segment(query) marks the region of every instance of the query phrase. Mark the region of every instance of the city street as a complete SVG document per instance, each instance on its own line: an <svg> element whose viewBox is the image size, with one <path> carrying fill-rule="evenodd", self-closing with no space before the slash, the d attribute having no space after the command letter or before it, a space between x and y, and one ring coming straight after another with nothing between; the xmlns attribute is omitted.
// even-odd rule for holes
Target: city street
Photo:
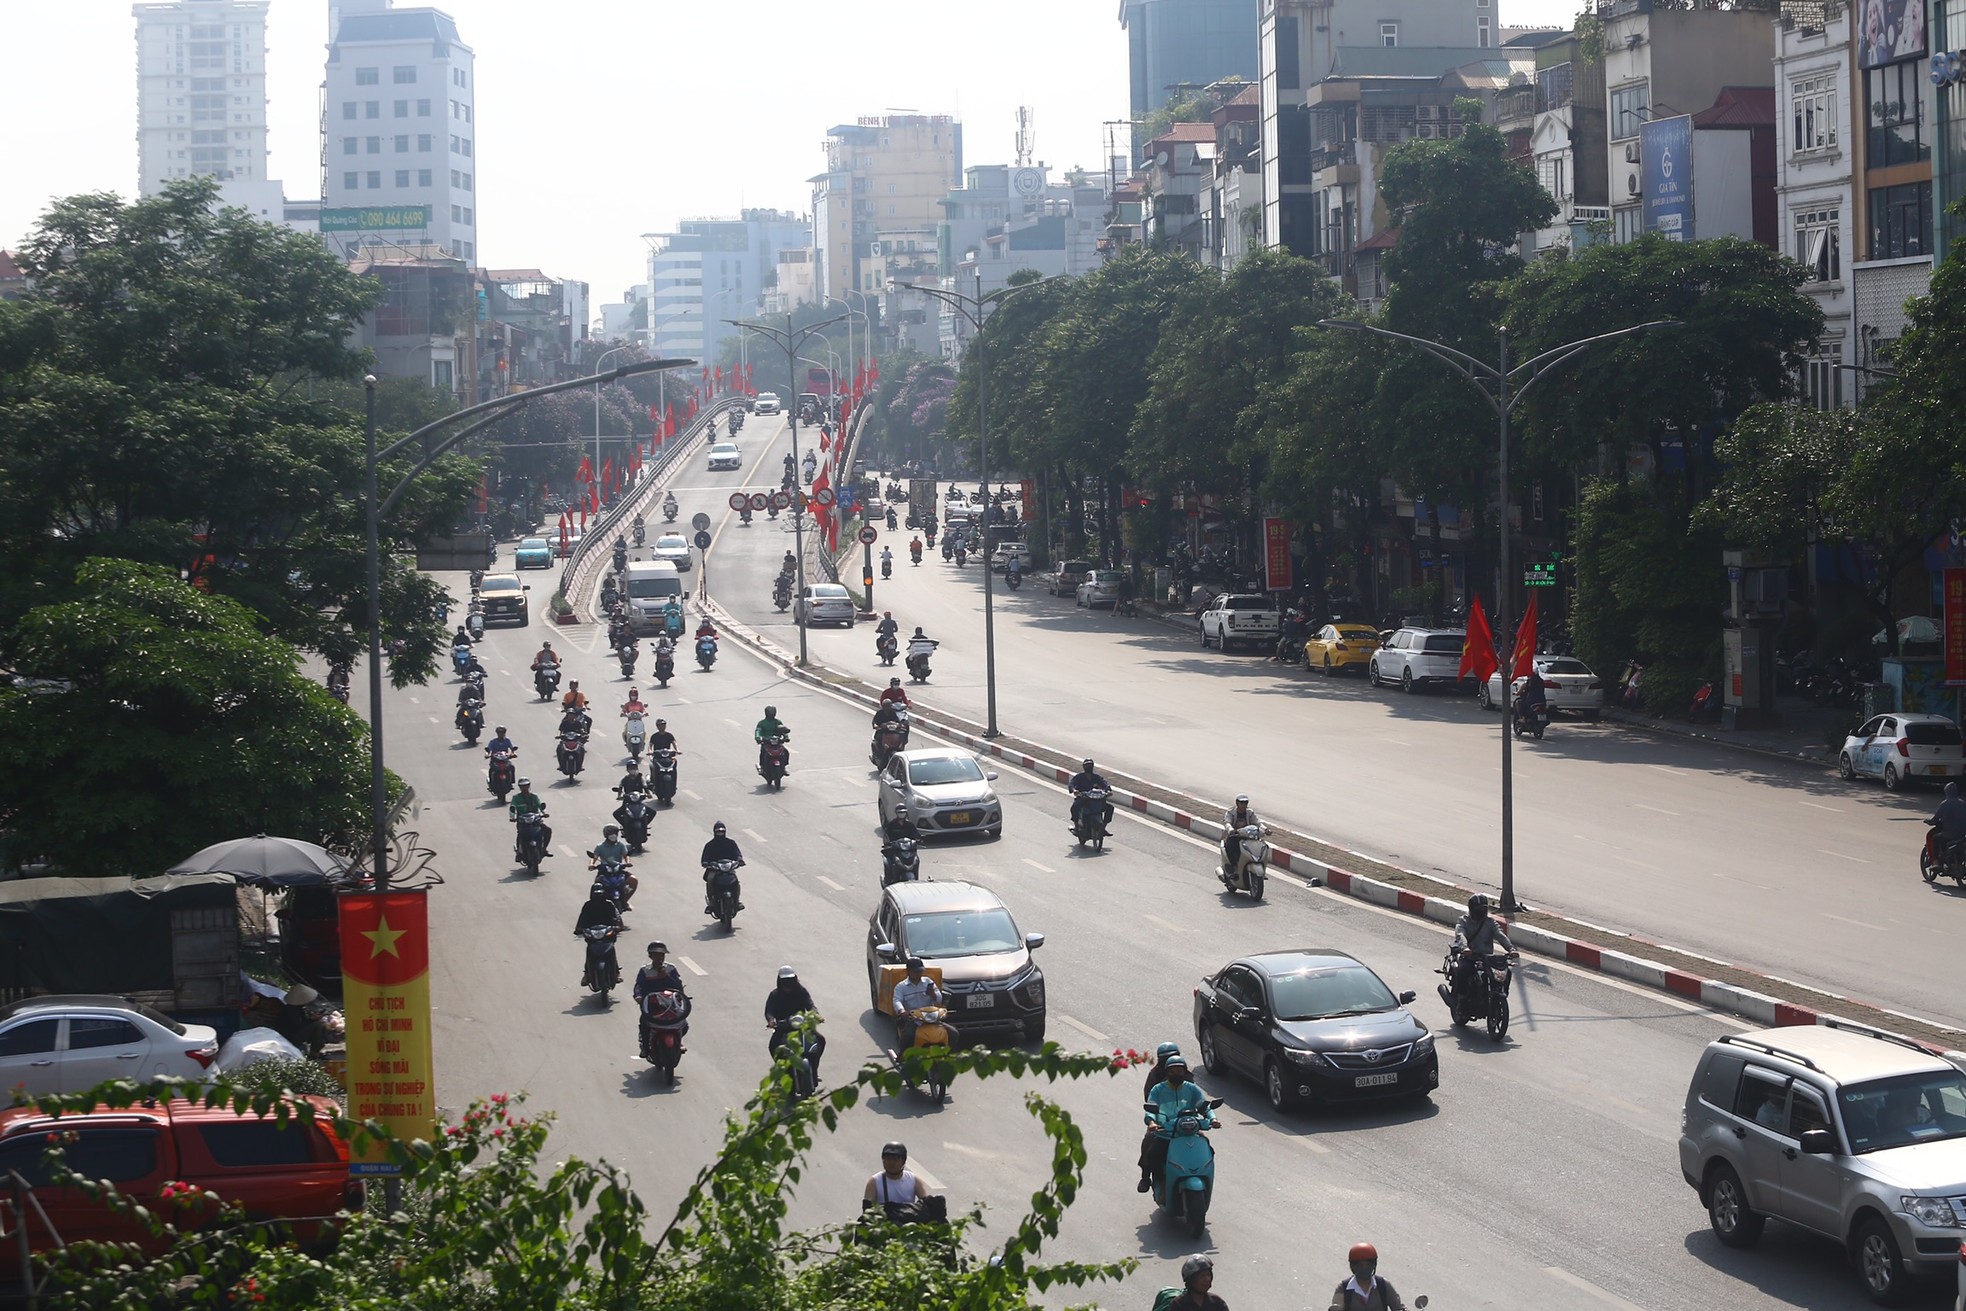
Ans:
<svg viewBox="0 0 1966 1311"><path fill-rule="evenodd" d="M1855 1308L1865 1303L1837 1247L1775 1226L1753 1252L1721 1249L1678 1171L1674 1147L1687 1078L1702 1044L1737 1022L1562 966L1531 960L1519 976L1516 1027L1503 1047L1450 1030L1431 985L1447 937L1435 928L1277 877L1269 903L1225 899L1208 877L1209 845L1122 817L1103 856L1074 852L1059 789L1005 771L1006 834L1000 841L930 845L925 875L976 880L1003 895L1023 930L1044 932L1051 1036L1068 1047L1100 1052L1178 1039L1193 1053L1190 991L1197 978L1242 952L1313 944L1351 951L1404 990L1441 1045L1442 1085L1430 1104L1276 1117L1250 1083L1204 1079L1222 1097L1217 1204L1203 1246L1218 1258L1218 1291L1235 1307L1324 1306L1350 1241L1370 1237L1407 1299L1429 1292L1436 1307ZM449 882L432 896L433 965L440 1099L453 1110L473 1095L522 1090L557 1116L556 1152L605 1157L627 1167L661 1223L766 1068L762 1005L778 965L795 964L827 1017L829 1083L892 1039L866 1008L866 921L878 898L878 859L865 710L777 674L729 641L713 673L683 667L667 691L635 683L682 740L682 795L655 825L623 957L632 971L648 938L666 939L698 1003L677 1089L660 1089L636 1055L631 1007L606 1010L576 986L582 958L570 928L587 886L583 850L598 840L620 771L615 710L627 689L592 627L534 626L488 636L491 722L511 727L523 768L553 803L556 853L536 882L510 861L510 824L483 788L482 758L450 729L451 683L389 694L390 763L418 788L416 827ZM792 1218L808 1226L850 1217L882 1141L896 1136L957 1207L986 1206L992 1241L1040 1182L1049 1153L1020 1098L1037 1090L1070 1108L1088 1137L1088 1179L1050 1256L1142 1260L1128 1286L1048 1299L1143 1305L1197 1246L1134 1192L1140 1071L1057 1088L960 1081L940 1110L911 1095L864 1105L817 1145ZM1115 656L1143 665L1171 656L1176 638L1143 625L1130 644L1069 635L1112 622L1064 615L1028 589L1012 601L1002 643L1007 724L1032 719L1050 740L1105 724L1123 740ZM763 597L790 534L760 517L747 529L723 521L734 479L692 464L678 482L684 520L701 508L716 522L711 591L728 605ZM558 714L530 694L530 653L550 637L597 706L591 766L578 785L552 782L551 730ZM728 937L702 914L696 852L720 818L746 851L745 911ZM1114 764L1204 775L1208 699L1199 690L1182 717L1161 713L1155 750ZM755 775L750 727L770 702L793 729L792 773L782 793L767 793ZM897 589L900 616L958 610L969 592L925 566ZM1098 677L1029 683L1040 636L1091 662L1090 639L1107 644ZM742 435L748 486L764 484L783 448L782 429L753 418ZM959 706L972 640L946 632L934 693ZM820 655L871 654L866 627L839 638L814 634ZM1216 657L1202 687L1265 676ZM536 609L557 574L531 573ZM1427 725L1474 738L1470 722Z"/></svg>

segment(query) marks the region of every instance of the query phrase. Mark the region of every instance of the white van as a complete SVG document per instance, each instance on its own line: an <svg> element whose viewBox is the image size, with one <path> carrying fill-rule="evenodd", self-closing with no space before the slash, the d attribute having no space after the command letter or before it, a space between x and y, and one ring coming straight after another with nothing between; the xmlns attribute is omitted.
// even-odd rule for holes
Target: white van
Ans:
<svg viewBox="0 0 1966 1311"><path fill-rule="evenodd" d="M669 600L674 597L680 605L684 598L683 586L676 566L666 561L630 562L627 569L626 588L631 625L638 632L660 631L662 624L662 613Z"/></svg>

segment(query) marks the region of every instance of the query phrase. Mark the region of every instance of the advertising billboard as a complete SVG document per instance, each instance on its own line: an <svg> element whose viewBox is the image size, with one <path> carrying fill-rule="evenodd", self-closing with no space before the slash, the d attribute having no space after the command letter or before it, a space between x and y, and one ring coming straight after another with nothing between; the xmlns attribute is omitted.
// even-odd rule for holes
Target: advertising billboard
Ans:
<svg viewBox="0 0 1966 1311"><path fill-rule="evenodd" d="M1643 207L1643 231L1656 232L1672 241L1694 240L1694 210L1691 121L1690 115L1650 120L1641 125L1641 195Z"/></svg>
<svg viewBox="0 0 1966 1311"><path fill-rule="evenodd" d="M427 908L427 893L420 892L348 893L339 896L339 922L346 1028L348 1115L355 1120L376 1120L388 1126L402 1142L434 1135L437 1116L433 1082ZM376 1138L358 1132L352 1146L350 1173L358 1175L388 1175L400 1173Z"/></svg>
<svg viewBox="0 0 1966 1311"><path fill-rule="evenodd" d="M1928 48L1924 0L1863 0L1861 11L1860 46L1860 65L1866 69L1880 67L1903 60L1925 57Z"/></svg>
<svg viewBox="0 0 1966 1311"><path fill-rule="evenodd" d="M320 228L323 233L340 232L426 229L431 223L431 211L428 205L340 208L323 209L320 214Z"/></svg>

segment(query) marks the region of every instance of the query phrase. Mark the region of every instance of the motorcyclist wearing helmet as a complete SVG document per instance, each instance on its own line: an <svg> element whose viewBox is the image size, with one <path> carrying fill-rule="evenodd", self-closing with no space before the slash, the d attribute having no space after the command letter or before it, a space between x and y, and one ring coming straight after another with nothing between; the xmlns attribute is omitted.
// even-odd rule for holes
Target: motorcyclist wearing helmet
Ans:
<svg viewBox="0 0 1966 1311"><path fill-rule="evenodd" d="M649 735L648 746L651 751L668 750L673 751L677 750L677 741L675 735L667 729L667 719L658 717L654 722L654 731Z"/></svg>
<svg viewBox="0 0 1966 1311"><path fill-rule="evenodd" d="M621 830L618 825L610 824L604 827L604 840L589 852L591 870L602 864L625 864L629 856L628 846L620 839Z"/></svg>
<svg viewBox="0 0 1966 1311"><path fill-rule="evenodd" d="M727 835L727 825L722 821L716 821L713 828L713 836L703 847L699 862L704 867L703 878L705 889L705 914L713 914L714 910L709 901L710 867L713 863L728 860L735 861L740 867L745 863L737 843ZM737 908L744 909L740 898ZM741 899L741 887L739 893Z"/></svg>
<svg viewBox="0 0 1966 1311"><path fill-rule="evenodd" d="M503 725L497 725L495 729L495 736L487 742L485 750L488 755L500 752L516 754L518 749L507 734L507 727Z"/></svg>
<svg viewBox="0 0 1966 1311"><path fill-rule="evenodd" d="M1487 895L1477 893L1469 898L1466 913L1457 921L1453 943L1454 959L1452 990L1457 999L1464 998L1473 982L1478 961L1495 952L1509 952L1515 950L1500 922L1490 914L1490 903Z"/></svg>
<svg viewBox="0 0 1966 1311"><path fill-rule="evenodd" d="M568 689L561 698L563 712L586 711L590 702L586 695L580 691L580 685L578 680L569 681Z"/></svg>
<svg viewBox="0 0 1966 1311"><path fill-rule="evenodd" d="M882 1171L870 1177L863 1194L863 1207L906 1207L933 1196L920 1182L914 1172L906 1169L908 1154L906 1146L899 1142L889 1142L882 1147Z"/></svg>
<svg viewBox="0 0 1966 1311"><path fill-rule="evenodd" d="M1099 825L1102 832L1109 826L1113 815L1113 808L1110 801L1095 803L1085 794L1094 789L1110 791L1110 784L1096 771L1093 758L1083 758L1080 771L1071 777L1067 786L1073 798L1071 809L1072 824L1075 829L1083 817L1089 814L1095 805L1100 806Z"/></svg>
<svg viewBox="0 0 1966 1311"><path fill-rule="evenodd" d="M898 623L894 620L891 611L883 611L883 617L876 625L877 651L880 644L880 640L884 638L896 637L898 642Z"/></svg>
<svg viewBox="0 0 1966 1311"><path fill-rule="evenodd" d="M517 790L508 804L509 818L515 823L524 815L537 813L543 816L547 808L545 799L532 791L530 778L521 777L517 781ZM552 828L542 823L541 830L542 850L544 855L551 857ZM518 857L517 843L515 838L514 857Z"/></svg>
<svg viewBox="0 0 1966 1311"><path fill-rule="evenodd" d="M1148 1119L1149 1127L1169 1127L1182 1111L1200 1109L1204 1118L1204 1128L1213 1127L1213 1117L1208 1108L1206 1095L1189 1078L1187 1063L1180 1054L1172 1054L1163 1061L1163 1080L1151 1087L1146 1099L1156 1107ZM1153 1131L1143 1145L1140 1162L1141 1177L1136 1191L1143 1193L1151 1191L1154 1176L1165 1168L1169 1139L1162 1133Z"/></svg>
<svg viewBox="0 0 1966 1311"><path fill-rule="evenodd" d="M1942 841L1953 845L1966 839L1966 798L1962 798L1958 782L1948 782L1945 786L1942 800L1931 817Z"/></svg>
<svg viewBox="0 0 1966 1311"><path fill-rule="evenodd" d="M772 705L765 706L764 717L760 719L754 728L754 741L760 746L758 764L760 770L764 769L766 744L773 738L789 738L790 730L776 715L776 707ZM789 748L786 748L786 760L789 768Z"/></svg>
<svg viewBox="0 0 1966 1311"><path fill-rule="evenodd" d="M1166 1304L1167 1311L1185 1311L1190 1308L1200 1311L1227 1311L1227 1302L1212 1293L1214 1267L1211 1258L1197 1254L1186 1259L1181 1266L1182 1285L1180 1295Z"/></svg>
<svg viewBox="0 0 1966 1311"><path fill-rule="evenodd" d="M1515 699L1515 707L1518 718L1538 707L1547 705L1546 683L1540 672L1532 663L1532 667Z"/></svg>
<svg viewBox="0 0 1966 1311"><path fill-rule="evenodd" d="M559 655L553 650L549 641L544 641L540 650L536 653L531 665L532 671L539 671L543 669L557 669L560 663Z"/></svg>
<svg viewBox="0 0 1966 1311"><path fill-rule="evenodd" d="M681 996L684 1017L693 1009L693 1002L688 995L679 972L673 964L667 963L667 947L663 941L651 941L647 946L649 963L638 970L632 986L632 992L640 1018L638 1022L639 1055L645 1059L649 1055L647 1010L643 1004L647 997L658 992L673 991ZM689 1026L685 1018L678 1027L679 1036L688 1032ZM688 1050L679 1046L679 1053Z"/></svg>
<svg viewBox="0 0 1966 1311"><path fill-rule="evenodd" d="M1159 1044L1155 1050L1155 1059L1146 1076L1142 1094L1143 1100L1150 1095L1154 1085L1164 1080L1166 1063L1169 1058L1181 1055L1178 1043L1166 1041Z"/></svg>
<svg viewBox="0 0 1966 1311"><path fill-rule="evenodd" d="M774 1057L789 1040L795 1023L801 1015L812 1013L817 1021L817 1005L792 966L784 965L778 971L775 986L767 996L764 1006L764 1018L772 1030L768 1043L768 1053ZM815 1082L818 1078L820 1060L825 1048L825 1038L815 1027L813 1031L812 1070Z"/></svg>
<svg viewBox="0 0 1966 1311"><path fill-rule="evenodd" d="M623 927L620 912L612 900L597 891L592 893L579 911L573 933L578 936L594 925L603 924L619 929ZM587 980L583 977L582 986L586 986Z"/></svg>
<svg viewBox="0 0 1966 1311"><path fill-rule="evenodd" d="M612 790L620 798L624 800L631 793L640 793L645 795L650 791L645 776L641 773L639 760L633 760L629 764L621 780Z"/></svg>
<svg viewBox="0 0 1966 1311"><path fill-rule="evenodd" d="M1377 1275L1378 1254L1373 1244L1361 1242L1352 1245L1347 1255L1352 1274L1335 1289L1328 1311L1406 1311L1406 1304L1388 1280Z"/></svg>
<svg viewBox="0 0 1966 1311"><path fill-rule="evenodd" d="M1252 825L1261 826L1261 820L1251 805L1247 795L1239 795L1230 809L1225 812L1222 822L1223 830L1221 845L1224 876L1232 876L1240 863L1241 841L1236 830Z"/></svg>
<svg viewBox="0 0 1966 1311"><path fill-rule="evenodd" d="M911 703L900 678L896 676L891 676L889 685L880 695L880 700L884 707L891 704L909 708ZM877 712L877 723L879 717Z"/></svg>

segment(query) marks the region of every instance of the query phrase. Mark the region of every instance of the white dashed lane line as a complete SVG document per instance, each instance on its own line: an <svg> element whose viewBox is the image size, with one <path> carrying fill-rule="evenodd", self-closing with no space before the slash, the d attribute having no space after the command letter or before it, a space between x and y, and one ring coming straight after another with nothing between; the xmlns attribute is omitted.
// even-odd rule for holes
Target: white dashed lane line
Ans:
<svg viewBox="0 0 1966 1311"><path fill-rule="evenodd" d="M707 977L707 972L693 961L690 957L680 955L675 958L693 974L699 977Z"/></svg>
<svg viewBox="0 0 1966 1311"><path fill-rule="evenodd" d="M818 881L834 891L843 892L847 891L845 886L824 875L820 875L816 877Z"/></svg>
<svg viewBox="0 0 1966 1311"><path fill-rule="evenodd" d="M770 840L754 829L746 827L743 831L758 842L769 844Z"/></svg>
<svg viewBox="0 0 1966 1311"><path fill-rule="evenodd" d="M1109 1036L1095 1029L1068 1015L1060 1014L1057 1017L1059 1022L1072 1028L1096 1042L1104 1044L1111 1041Z"/></svg>
<svg viewBox="0 0 1966 1311"><path fill-rule="evenodd" d="M1041 872L1048 874L1052 874L1056 872L1054 869L1030 858L1023 858L1023 863Z"/></svg>

